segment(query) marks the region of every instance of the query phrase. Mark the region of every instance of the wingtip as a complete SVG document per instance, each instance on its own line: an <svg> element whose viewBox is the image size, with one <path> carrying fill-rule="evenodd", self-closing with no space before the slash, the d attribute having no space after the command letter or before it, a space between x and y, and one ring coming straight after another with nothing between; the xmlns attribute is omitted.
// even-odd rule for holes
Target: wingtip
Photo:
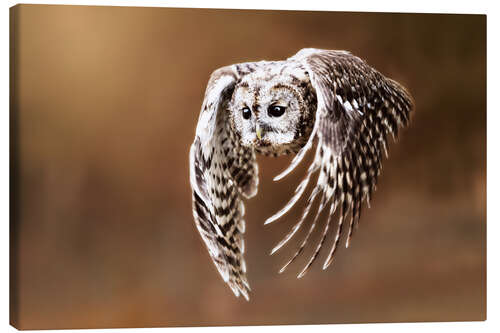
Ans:
<svg viewBox="0 0 500 333"><path fill-rule="evenodd" d="M245 286L248 290L249 291L251 291L251 288L249 284L247 279L246 278L242 278L242 281Z"/></svg>
<svg viewBox="0 0 500 333"><path fill-rule="evenodd" d="M238 288L234 285L230 284L228 284L230 288L236 297L239 297L240 293Z"/></svg>
<svg viewBox="0 0 500 333"><path fill-rule="evenodd" d="M283 273L292 262L295 258L295 257L290 260L280 269L279 274Z"/></svg>
<svg viewBox="0 0 500 333"><path fill-rule="evenodd" d="M322 270L326 270L331 264L333 260L333 256L332 258L328 258L324 263L322 267Z"/></svg>
<svg viewBox="0 0 500 333"><path fill-rule="evenodd" d="M249 296L247 291L245 290L244 292L242 289L241 293L247 302L249 302Z"/></svg>
<svg viewBox="0 0 500 333"><path fill-rule="evenodd" d="M270 251L269 255L271 256L279 250L280 247L281 249L281 246L279 245L277 246L276 246Z"/></svg>
<svg viewBox="0 0 500 333"><path fill-rule="evenodd" d="M273 182L274 180L275 182L280 180L284 178L288 173L287 170L286 170L282 172L273 178Z"/></svg>
<svg viewBox="0 0 500 333"><path fill-rule="evenodd" d="M277 220L279 218L274 215L265 220L264 225L267 225Z"/></svg>

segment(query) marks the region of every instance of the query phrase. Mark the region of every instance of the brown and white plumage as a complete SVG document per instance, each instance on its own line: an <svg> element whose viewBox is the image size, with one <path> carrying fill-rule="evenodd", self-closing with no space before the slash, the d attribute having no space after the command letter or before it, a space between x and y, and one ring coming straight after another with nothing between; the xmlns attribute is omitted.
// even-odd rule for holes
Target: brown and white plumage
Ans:
<svg viewBox="0 0 500 333"><path fill-rule="evenodd" d="M258 175L255 152L274 155L297 153L289 167L274 179L282 179L298 165L309 150L315 145L315 157L305 176L287 205L264 223L271 223L287 213L303 195L313 174L318 174L317 182L309 196L301 218L271 253L285 245L304 224L310 214L313 203L319 199L318 209L313 214L309 229L294 256L284 265L282 271L301 254L317 225L321 212L326 209L327 215L321 238L313 255L298 276L305 274L318 255L330 231L336 234L322 269L327 268L332 262L344 224L348 227L347 246L360 217L362 201L369 202L381 170L382 153L387 154L387 134L397 137L399 128L408 124L410 112L413 106L409 93L398 83L385 77L349 52L312 49L304 49L285 61L265 61L227 66L215 71L209 81L197 126L195 139L190 152L190 178L193 191L193 209L196 225L220 274L237 296L241 293L248 299L249 286L246 276L243 236L245 226L243 198L253 197L257 193ZM332 227L332 216L339 210L336 228Z"/></svg>

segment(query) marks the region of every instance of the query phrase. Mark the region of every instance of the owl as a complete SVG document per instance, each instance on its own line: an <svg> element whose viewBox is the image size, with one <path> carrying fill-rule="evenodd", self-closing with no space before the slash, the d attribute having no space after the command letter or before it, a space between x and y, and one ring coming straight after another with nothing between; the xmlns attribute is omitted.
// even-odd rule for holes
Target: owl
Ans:
<svg viewBox="0 0 500 333"><path fill-rule="evenodd" d="M396 139L399 129L408 125L413 99L404 87L370 67L366 62L346 51L326 50L308 48L283 61L264 61L235 64L215 70L209 79L197 125L195 137L190 149L190 180L195 224L219 273L237 297L242 294L248 301L250 288L246 275L244 232L245 199L256 195L259 180L256 153L274 156L295 154L289 166L273 180L278 181L291 172L303 159L307 152L314 154L313 160L288 203L275 214L266 220L265 224L271 223L286 214L302 197L306 197L303 213L284 238L272 249L271 254L283 246L305 225L310 225L295 253L283 267L280 273L301 254L320 220L325 219L320 238L311 258L300 272L298 278L305 274L318 256L329 233L335 234L322 269L328 268L332 261L345 225L347 248L359 221L363 202L369 203L381 171L382 155L387 155L387 134ZM317 175L316 182L307 197L304 193L313 175ZM317 209L310 214L311 208L317 200Z"/></svg>

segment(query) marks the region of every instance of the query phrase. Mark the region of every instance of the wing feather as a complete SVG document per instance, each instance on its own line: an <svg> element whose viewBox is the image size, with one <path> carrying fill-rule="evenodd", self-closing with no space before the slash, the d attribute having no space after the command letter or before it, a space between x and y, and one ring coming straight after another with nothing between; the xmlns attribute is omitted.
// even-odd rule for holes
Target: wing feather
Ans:
<svg viewBox="0 0 500 333"><path fill-rule="evenodd" d="M274 253L288 242L300 227L314 199L319 192L323 192L319 207L308 232L294 256L281 268L280 273L302 252L316 224L318 217L326 206L330 206L322 236L312 256L298 276L299 279L306 273L319 254L329 233L331 218L339 206L339 217L332 246L323 265L325 270L332 262L340 240L343 226L350 213L350 217L346 247L349 246L354 227L359 224L363 200L369 203L381 171L382 152L387 156L387 135L391 134L396 141L399 133L398 129L408 125L410 113L413 108L413 100L405 88L395 81L385 77L362 60L345 51L331 51L315 49L303 49L288 60L299 61L307 68L311 81L317 95L318 104L313 131L307 143L297 155L288 168L274 179L282 179L297 166L315 141L317 142L315 158L292 199L286 207L265 222L274 221L289 211L302 195L312 173L319 170L318 181L312 192L301 219L272 251Z"/></svg>
<svg viewBox="0 0 500 333"><path fill-rule="evenodd" d="M241 146L228 120L227 104L231 96L238 79L255 69L260 63L245 63L224 67L217 70L212 74L207 87L197 126L195 138L190 150L190 181L193 192L193 214L196 226L207 247L210 256L223 279L229 286L236 296L243 295L248 301L250 288L246 276L246 264L243 256L244 250L244 242L243 235L245 228L243 198L249 198L257 194L258 176L258 169L253 149Z"/></svg>

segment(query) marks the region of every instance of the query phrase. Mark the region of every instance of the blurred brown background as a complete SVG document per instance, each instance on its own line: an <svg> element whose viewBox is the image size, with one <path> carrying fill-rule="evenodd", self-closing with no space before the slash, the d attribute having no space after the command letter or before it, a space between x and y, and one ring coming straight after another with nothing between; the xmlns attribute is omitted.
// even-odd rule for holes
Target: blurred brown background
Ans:
<svg viewBox="0 0 500 333"><path fill-rule="evenodd" d="M486 16L184 9L22 5L11 9L12 98L11 103L12 184L11 253L11 321L21 328L68 328L333 323L356 322L484 320L486 314ZM235 297L219 276L193 223L188 175L188 150L192 140L209 73L220 66L243 61L285 59L304 47L350 50L386 75L404 84L412 92L417 108L410 127L403 131L398 144L392 144L370 209L366 209L349 250L342 246L331 269L321 271L324 253L303 279L294 278L306 262L305 256L283 274L276 273L300 242L302 234L273 258L267 254L295 222L300 209L269 227L262 223L288 200L305 168L296 171L283 182L275 183L271 180L290 160L259 157L260 179L259 195L247 202L246 258L252 291L250 302Z"/></svg>

